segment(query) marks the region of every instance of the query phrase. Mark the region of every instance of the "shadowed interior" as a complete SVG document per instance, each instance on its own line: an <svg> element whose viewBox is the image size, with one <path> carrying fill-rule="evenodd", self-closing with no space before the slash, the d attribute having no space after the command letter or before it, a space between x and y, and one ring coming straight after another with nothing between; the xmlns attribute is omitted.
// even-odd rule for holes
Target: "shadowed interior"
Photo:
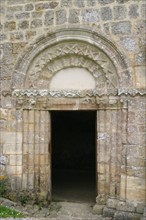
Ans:
<svg viewBox="0 0 146 220"><path fill-rule="evenodd" d="M52 194L53 200L71 201L88 202L94 202L96 195L96 188L95 161L96 157L95 148L95 137L96 111L54 111L51 113L52 123Z"/></svg>

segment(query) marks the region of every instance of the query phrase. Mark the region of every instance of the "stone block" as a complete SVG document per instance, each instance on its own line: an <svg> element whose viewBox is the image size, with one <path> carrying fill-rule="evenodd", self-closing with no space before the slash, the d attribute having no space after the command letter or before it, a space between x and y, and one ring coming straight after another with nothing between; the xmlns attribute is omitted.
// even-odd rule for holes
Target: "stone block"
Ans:
<svg viewBox="0 0 146 220"><path fill-rule="evenodd" d="M101 205L95 204L93 208L93 213L98 215L102 215L103 211L104 205Z"/></svg>
<svg viewBox="0 0 146 220"><path fill-rule="evenodd" d="M135 72L136 86L138 88L145 88L146 84L146 66L139 66L135 67Z"/></svg>
<svg viewBox="0 0 146 220"><path fill-rule="evenodd" d="M7 13L9 13L10 15L10 13L14 14L16 12L24 10L22 9L24 8L20 5L16 5L18 6L12 6L7 8Z"/></svg>
<svg viewBox="0 0 146 220"><path fill-rule="evenodd" d="M141 33L146 34L146 20L137 20L137 22L135 22L135 25L134 30L136 33L137 34L141 34L139 35L143 34Z"/></svg>
<svg viewBox="0 0 146 220"><path fill-rule="evenodd" d="M123 4L128 2L129 1L131 0L116 0L117 3Z"/></svg>
<svg viewBox="0 0 146 220"><path fill-rule="evenodd" d="M21 29L28 29L29 27L29 21L22 21L18 23L18 28Z"/></svg>
<svg viewBox="0 0 146 220"><path fill-rule="evenodd" d="M113 218L114 217L115 209L111 209L111 208L104 207L103 212L103 217L112 217Z"/></svg>
<svg viewBox="0 0 146 220"><path fill-rule="evenodd" d="M26 4L25 7L25 11L32 11L34 9L34 5L30 3L31 4Z"/></svg>
<svg viewBox="0 0 146 220"><path fill-rule="evenodd" d="M56 8L59 4L59 2L55 2L53 1L49 3L49 8L52 9Z"/></svg>
<svg viewBox="0 0 146 220"><path fill-rule="evenodd" d="M74 24L75 23L79 23L79 10L77 9L70 9L69 12L69 23Z"/></svg>
<svg viewBox="0 0 146 220"><path fill-rule="evenodd" d="M21 175L22 173L22 166L17 166L7 165L6 167L6 171L8 175Z"/></svg>
<svg viewBox="0 0 146 220"><path fill-rule="evenodd" d="M137 41L133 38L127 37L123 37L125 38L121 38L120 42L124 48L130 51L135 51L137 47L136 42Z"/></svg>
<svg viewBox="0 0 146 220"><path fill-rule="evenodd" d="M10 155L9 160L9 164L13 166L17 166L16 165L18 166L22 166L22 155Z"/></svg>
<svg viewBox="0 0 146 220"><path fill-rule="evenodd" d="M36 20L32 20L31 23L31 28L38 28L42 26L42 20L40 19L34 19Z"/></svg>
<svg viewBox="0 0 146 220"><path fill-rule="evenodd" d="M95 0L87 0L87 5L90 6L95 6L97 1Z"/></svg>
<svg viewBox="0 0 146 220"><path fill-rule="evenodd" d="M29 19L30 17L30 13L28 12L24 12L22 13L18 13L15 15L17 19Z"/></svg>
<svg viewBox="0 0 146 220"><path fill-rule="evenodd" d="M43 14L43 12L41 11L36 11L38 12L33 12L31 13L32 17L33 18L38 19L36 18L41 18Z"/></svg>
<svg viewBox="0 0 146 220"><path fill-rule="evenodd" d="M25 35L26 40L29 40L35 37L36 35L36 31L34 31L28 30Z"/></svg>
<svg viewBox="0 0 146 220"><path fill-rule="evenodd" d="M84 10L82 14L83 20L85 22L98 22L100 18L99 14L99 10L97 9L88 9Z"/></svg>
<svg viewBox="0 0 146 220"><path fill-rule="evenodd" d="M121 5L119 6L115 6L113 9L114 15L114 19L121 20L126 18L127 16L127 8L125 6Z"/></svg>
<svg viewBox="0 0 146 220"><path fill-rule="evenodd" d="M63 9L61 10L56 11L56 23L59 24L65 24L63 23L67 22L67 14L66 10Z"/></svg>
<svg viewBox="0 0 146 220"><path fill-rule="evenodd" d="M145 51L141 51L135 55L135 64L139 65L143 65L144 66L146 62L146 51L144 50Z"/></svg>
<svg viewBox="0 0 146 220"><path fill-rule="evenodd" d="M75 6L78 6L76 7L81 8L85 6L85 0L74 0L73 2Z"/></svg>
<svg viewBox="0 0 146 220"><path fill-rule="evenodd" d="M68 7L72 6L72 0L61 0L61 7Z"/></svg>
<svg viewBox="0 0 146 220"><path fill-rule="evenodd" d="M24 38L24 34L21 32L14 32L10 34L10 40L12 41L16 41L21 40L22 42Z"/></svg>
<svg viewBox="0 0 146 220"><path fill-rule="evenodd" d="M142 214L144 213L144 209L145 205L144 203L138 203L136 208L136 212ZM145 216L146 218L146 214L145 212Z"/></svg>
<svg viewBox="0 0 146 220"><path fill-rule="evenodd" d="M45 3L37 3L35 6L35 10L38 11L44 10L49 8L49 5L46 1Z"/></svg>
<svg viewBox="0 0 146 220"><path fill-rule="evenodd" d="M142 18L146 18L146 4L142 4L141 7L141 14Z"/></svg>
<svg viewBox="0 0 146 220"><path fill-rule="evenodd" d="M114 2L114 0L98 0L99 4L105 5L106 4L110 4Z"/></svg>
<svg viewBox="0 0 146 220"><path fill-rule="evenodd" d="M0 41L3 41L7 39L7 35L2 33L0 33Z"/></svg>
<svg viewBox="0 0 146 220"><path fill-rule="evenodd" d="M6 22L4 26L5 31L12 31L16 30L16 22L14 21L8 21L10 22Z"/></svg>
<svg viewBox="0 0 146 220"><path fill-rule="evenodd" d="M117 211L114 216L114 219L117 220L140 220L141 216L142 215L134 213L126 212L121 212Z"/></svg>
<svg viewBox="0 0 146 220"><path fill-rule="evenodd" d="M119 34L130 34L131 32L131 25L130 21L121 21L123 22L118 22L112 23L111 28L112 26L112 33L116 35Z"/></svg>
<svg viewBox="0 0 146 220"><path fill-rule="evenodd" d="M137 4L132 4L134 5L130 5L129 8L129 17L132 18L137 18L139 15L138 11L139 7Z"/></svg>
<svg viewBox="0 0 146 220"><path fill-rule="evenodd" d="M48 11L45 13L45 22L44 23L46 26L51 25L54 23L54 11L50 11L52 10Z"/></svg>
<svg viewBox="0 0 146 220"><path fill-rule="evenodd" d="M117 203L116 209L120 211L131 212L135 212L136 210L135 209L135 205L133 203L129 203L120 201L120 202Z"/></svg>
<svg viewBox="0 0 146 220"><path fill-rule="evenodd" d="M101 19L105 21L110 20L111 20L113 16L112 15L112 11L110 7L105 7L101 8Z"/></svg>
<svg viewBox="0 0 146 220"><path fill-rule="evenodd" d="M118 200L116 199L108 199L106 204L108 208L110 208L115 209L117 205Z"/></svg>

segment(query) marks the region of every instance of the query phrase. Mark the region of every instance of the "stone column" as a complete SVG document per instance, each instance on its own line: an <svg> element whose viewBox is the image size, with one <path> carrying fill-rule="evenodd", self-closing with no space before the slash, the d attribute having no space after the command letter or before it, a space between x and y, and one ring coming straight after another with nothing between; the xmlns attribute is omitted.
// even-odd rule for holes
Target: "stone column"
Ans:
<svg viewBox="0 0 146 220"><path fill-rule="evenodd" d="M51 187L50 180L50 153L49 149L50 139L50 115L48 111L36 110L24 110L23 113L23 136L24 134L23 141L23 175L22 188L26 190L34 190L37 197L41 200L50 198L50 191Z"/></svg>
<svg viewBox="0 0 146 220"><path fill-rule="evenodd" d="M121 109L115 108L106 108L104 109L99 109L97 112L97 164L98 186L98 190L97 203L102 204L106 204L107 198L111 197L109 198L115 199L119 198L120 190L120 184L121 162L121 148L122 144L121 137Z"/></svg>

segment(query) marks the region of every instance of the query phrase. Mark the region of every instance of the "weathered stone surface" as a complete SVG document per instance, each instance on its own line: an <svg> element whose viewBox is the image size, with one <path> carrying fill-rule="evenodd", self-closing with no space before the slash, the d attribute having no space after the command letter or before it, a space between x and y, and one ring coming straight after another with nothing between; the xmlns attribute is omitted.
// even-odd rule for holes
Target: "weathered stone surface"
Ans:
<svg viewBox="0 0 146 220"><path fill-rule="evenodd" d="M117 2L123 4L129 1L130 0L116 0Z"/></svg>
<svg viewBox="0 0 146 220"><path fill-rule="evenodd" d="M87 0L87 5L90 6L95 6L96 4L96 0Z"/></svg>
<svg viewBox="0 0 146 220"><path fill-rule="evenodd" d="M24 12L22 13L18 13L15 15L17 19L29 19L30 17L30 13L28 12Z"/></svg>
<svg viewBox="0 0 146 220"><path fill-rule="evenodd" d="M42 26L42 20L40 19L36 19L32 21L31 24L31 28L37 28Z"/></svg>
<svg viewBox="0 0 146 220"><path fill-rule="evenodd" d="M104 207L103 212L103 217L114 217L115 209L111 209L106 207Z"/></svg>
<svg viewBox="0 0 146 220"><path fill-rule="evenodd" d="M141 12L142 18L146 18L146 4L142 4L141 8Z"/></svg>
<svg viewBox="0 0 146 220"><path fill-rule="evenodd" d="M98 0L99 3L105 5L105 4L109 4L114 2L114 0Z"/></svg>
<svg viewBox="0 0 146 220"><path fill-rule="evenodd" d="M34 9L34 5L32 4L26 4L25 7L25 11L32 11Z"/></svg>
<svg viewBox="0 0 146 220"><path fill-rule="evenodd" d="M121 20L121 19L125 19L127 16L127 8L125 6L121 5L122 6L115 6L114 9L114 19Z"/></svg>
<svg viewBox="0 0 146 220"><path fill-rule="evenodd" d="M129 34L131 31L131 23L128 21L124 21L122 22L113 23L112 26L112 33L115 34Z"/></svg>
<svg viewBox="0 0 146 220"><path fill-rule="evenodd" d="M69 23L75 24L73 23L79 23L79 10L77 9L71 9L69 12Z"/></svg>
<svg viewBox="0 0 146 220"><path fill-rule="evenodd" d="M28 29L29 27L29 21L23 21L19 22L18 26L19 24L19 29Z"/></svg>
<svg viewBox="0 0 146 220"><path fill-rule="evenodd" d="M4 27L6 31L11 31L16 30L16 22L14 21L9 21L11 22L6 22Z"/></svg>
<svg viewBox="0 0 146 220"><path fill-rule="evenodd" d="M111 20L112 18L112 9L111 11L110 7L103 7L105 8L101 8L101 16L102 20L107 21L107 20Z"/></svg>
<svg viewBox="0 0 146 220"><path fill-rule="evenodd" d="M139 16L138 11L139 8L138 5L134 4L136 5L132 4L134 5L130 5L129 10L129 14L130 18L137 18Z"/></svg>
<svg viewBox="0 0 146 220"><path fill-rule="evenodd" d="M121 43L124 47L126 49L130 51L135 51L137 47L135 46L137 46L136 43L135 39L134 38L130 38L124 37L126 38L121 38Z"/></svg>
<svg viewBox="0 0 146 220"><path fill-rule="evenodd" d="M2 113L0 117L1 140L0 145L4 157L8 158L8 164L0 164L0 170L3 175L6 171L10 178L13 193L9 193L11 198L16 199L17 192L20 195L34 192L33 199L38 195L38 199L43 200L51 191L50 177L51 167L48 149L51 137L50 128L50 111L55 110L92 110L97 111L97 160L98 164L96 172L97 174L98 196L96 200L100 207L96 205L96 210L100 215L105 204L104 215L113 216L116 211L115 219L139 219L143 211L145 199L145 138L146 134L145 117L146 104L145 99L145 48L146 44L145 35L145 2L141 0L80 0L24 0L13 0L8 2L1 0L0 10L1 14L0 34L1 46L0 50L1 80L1 101ZM75 83L73 76L77 74L78 83L80 78L76 68L80 69L79 74L85 69L93 77L96 89L89 91L73 91L69 89L61 91L57 90L53 91L49 90L51 83L59 71L65 71L74 69L71 79L71 83ZM82 77L80 89L84 87L84 80L90 83ZM66 77L60 85L67 86ZM118 201L125 201L121 206ZM27 190L24 194L23 189Z"/></svg>
<svg viewBox="0 0 146 220"><path fill-rule="evenodd" d="M88 22L98 22L99 20L99 11L94 9L87 9L89 10L84 10L83 13L82 17L83 15L83 21Z"/></svg>
<svg viewBox="0 0 146 220"><path fill-rule="evenodd" d="M85 0L74 0L73 2L75 6L76 6L80 8L81 6L81 8L85 6Z"/></svg>
<svg viewBox="0 0 146 220"><path fill-rule="evenodd" d="M45 15L45 25L47 26L48 25L52 25L54 21L54 12L52 11L47 11Z"/></svg>
<svg viewBox="0 0 146 220"><path fill-rule="evenodd" d="M56 12L56 23L59 24L64 24L67 20L67 14L65 10L63 9Z"/></svg>
<svg viewBox="0 0 146 220"><path fill-rule="evenodd" d="M61 0L61 7L70 7L72 4L72 0Z"/></svg>
<svg viewBox="0 0 146 220"><path fill-rule="evenodd" d="M144 51L143 51L139 52L139 53L135 55L135 63L138 65L145 65L146 61L146 52Z"/></svg>

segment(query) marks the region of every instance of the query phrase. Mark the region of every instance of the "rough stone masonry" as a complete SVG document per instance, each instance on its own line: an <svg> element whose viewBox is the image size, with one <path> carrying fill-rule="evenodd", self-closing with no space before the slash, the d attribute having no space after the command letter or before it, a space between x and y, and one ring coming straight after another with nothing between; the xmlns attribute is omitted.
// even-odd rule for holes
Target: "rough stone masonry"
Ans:
<svg viewBox="0 0 146 220"><path fill-rule="evenodd" d="M30 196L32 200L38 200L42 202L51 201L51 156L50 152L51 140L51 110L97 110L97 153L96 157L97 163L96 175L97 179L97 190L95 210L106 216L116 219L146 219L146 118L146 4L144 0L0 0L0 36L1 94L0 127L1 131L0 142L0 182L7 178L9 187L8 197L13 200L18 200L24 196ZM74 73L70 76L68 89L63 86L68 85L65 76L63 81L57 81L57 73L62 77L73 69L76 74L79 69L82 70L78 76L78 80L74 81ZM81 85L77 81L86 82L87 88L83 90ZM92 85L88 81L87 75L92 79Z"/></svg>

